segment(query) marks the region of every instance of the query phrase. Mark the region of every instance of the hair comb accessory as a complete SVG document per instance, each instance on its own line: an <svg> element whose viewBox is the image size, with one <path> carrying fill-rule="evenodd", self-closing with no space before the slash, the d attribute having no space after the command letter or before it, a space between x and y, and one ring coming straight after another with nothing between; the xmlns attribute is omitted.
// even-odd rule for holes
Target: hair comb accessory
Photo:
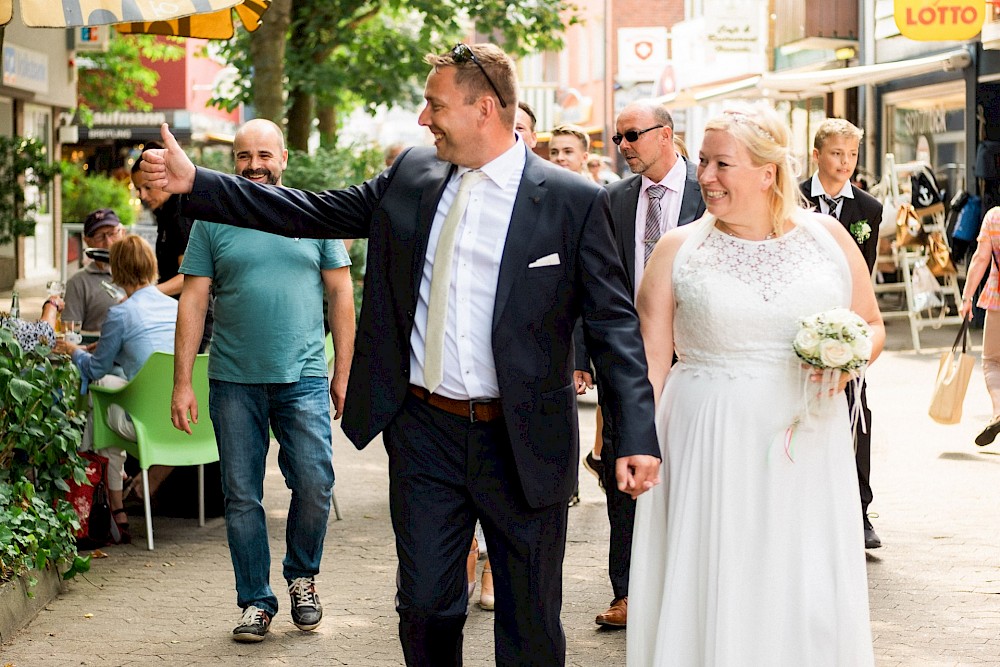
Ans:
<svg viewBox="0 0 1000 667"><path fill-rule="evenodd" d="M772 142L777 143L773 135L760 125L746 113L739 111L731 110L723 111L723 115L728 118L733 122L751 129L755 134Z"/></svg>

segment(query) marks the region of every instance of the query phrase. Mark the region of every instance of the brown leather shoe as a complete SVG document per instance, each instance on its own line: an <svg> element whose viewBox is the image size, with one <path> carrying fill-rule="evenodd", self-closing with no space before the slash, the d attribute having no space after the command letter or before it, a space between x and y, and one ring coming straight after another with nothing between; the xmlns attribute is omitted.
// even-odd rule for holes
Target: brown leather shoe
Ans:
<svg viewBox="0 0 1000 667"><path fill-rule="evenodd" d="M627 619L627 596L613 601L609 609L596 617L595 621L598 625L612 627L626 627Z"/></svg>

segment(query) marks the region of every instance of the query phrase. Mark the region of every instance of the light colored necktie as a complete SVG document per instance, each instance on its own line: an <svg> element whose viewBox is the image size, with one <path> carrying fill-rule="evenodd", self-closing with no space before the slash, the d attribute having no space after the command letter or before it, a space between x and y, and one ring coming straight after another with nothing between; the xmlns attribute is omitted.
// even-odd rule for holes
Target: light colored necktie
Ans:
<svg viewBox="0 0 1000 667"><path fill-rule="evenodd" d="M822 198L828 206L828 215L829 215L839 220L838 208L843 197L842 196L834 197L830 197L824 194Z"/></svg>
<svg viewBox="0 0 1000 667"><path fill-rule="evenodd" d="M471 188L486 178L484 174L477 170L470 170L463 175L457 193L445 218L436 246L432 271L425 343L424 374L425 388L433 393L443 380L443 354L445 327L448 309L448 299L452 274L451 269L457 229L467 207Z"/></svg>
<svg viewBox="0 0 1000 667"><path fill-rule="evenodd" d="M648 262L655 245L660 238L661 220L662 218L660 201L667 189L664 185L651 185L647 190L648 203L644 235L644 266Z"/></svg>

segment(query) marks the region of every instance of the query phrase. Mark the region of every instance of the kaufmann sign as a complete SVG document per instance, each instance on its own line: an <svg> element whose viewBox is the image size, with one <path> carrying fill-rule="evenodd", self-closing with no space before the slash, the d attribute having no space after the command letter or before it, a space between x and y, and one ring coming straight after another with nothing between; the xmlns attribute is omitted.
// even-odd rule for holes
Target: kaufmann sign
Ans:
<svg viewBox="0 0 1000 667"><path fill-rule="evenodd" d="M3 44L3 69L2 80L4 85L13 88L40 93L49 93L49 75L48 55L12 44Z"/></svg>

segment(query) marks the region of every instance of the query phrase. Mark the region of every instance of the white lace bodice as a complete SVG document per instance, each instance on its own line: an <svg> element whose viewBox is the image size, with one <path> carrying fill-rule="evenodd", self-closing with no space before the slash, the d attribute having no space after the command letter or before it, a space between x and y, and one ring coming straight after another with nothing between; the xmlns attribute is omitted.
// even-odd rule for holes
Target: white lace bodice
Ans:
<svg viewBox="0 0 1000 667"><path fill-rule="evenodd" d="M678 255L673 272L675 301L674 330L675 350L683 366L733 374L798 365L791 344L798 329L797 318L838 307L850 307L850 278L843 255L832 236L814 220L806 218L797 221L796 226L777 239L755 242L729 236L716 228L713 220L701 221L705 228L688 239Z"/></svg>

